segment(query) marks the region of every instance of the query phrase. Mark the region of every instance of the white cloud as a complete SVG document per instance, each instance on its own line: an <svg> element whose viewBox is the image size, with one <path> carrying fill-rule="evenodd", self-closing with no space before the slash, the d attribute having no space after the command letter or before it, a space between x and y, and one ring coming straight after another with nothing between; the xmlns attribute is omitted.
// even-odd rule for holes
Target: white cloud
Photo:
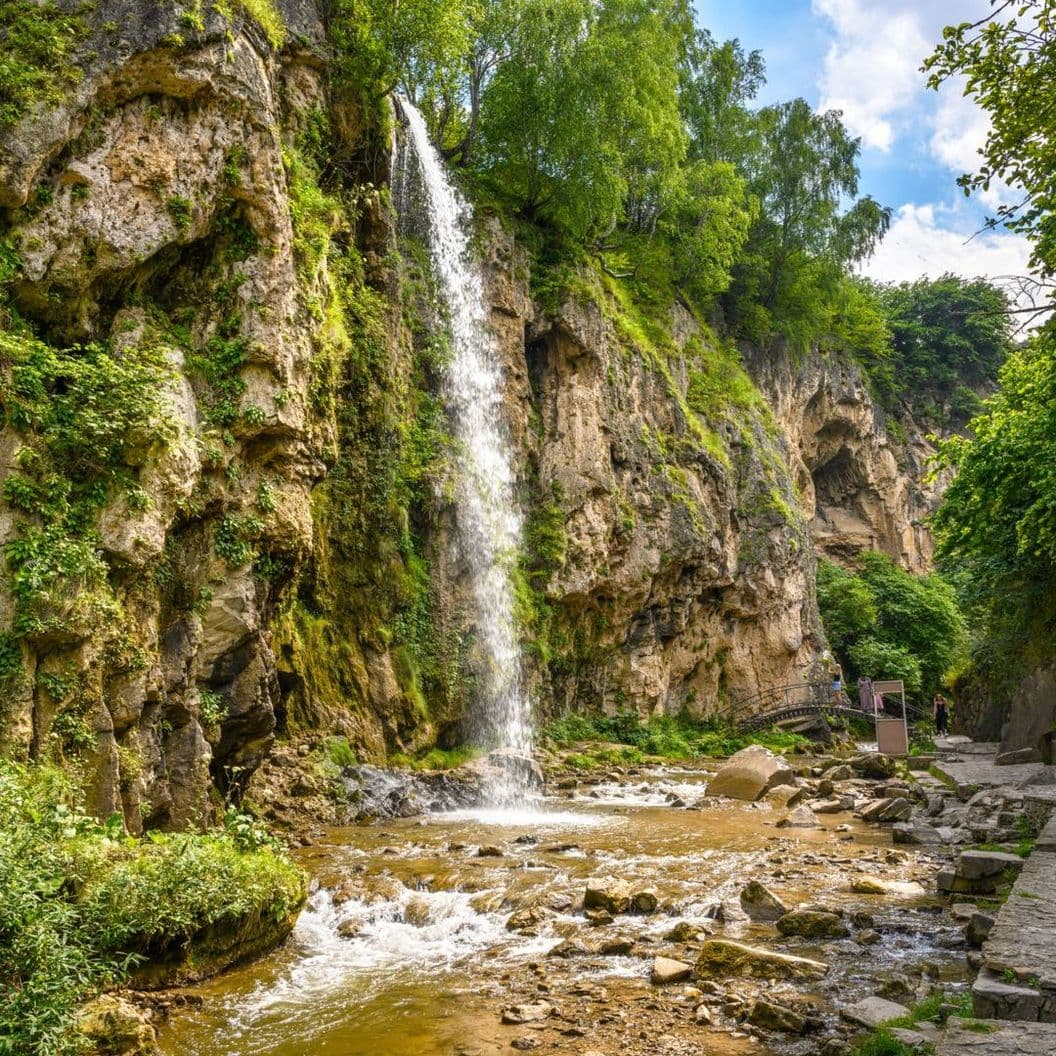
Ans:
<svg viewBox="0 0 1056 1056"><path fill-rule="evenodd" d="M975 170L980 165L979 151L985 142L990 125L988 117L975 102L961 94L961 86L952 84L941 95L939 104L933 118L932 151L937 160L959 174Z"/></svg>
<svg viewBox="0 0 1056 1056"><path fill-rule="evenodd" d="M846 126L868 146L890 152L900 133L920 121L933 106L935 97L927 88L921 65L940 40L945 24L984 16L990 10L988 0L913 0L889 0L882 4L869 0L812 0L812 10L830 23L832 38L819 79L822 109L842 109ZM944 86L934 113L931 148L938 160L959 175L976 167L975 150L984 142L987 127L985 115L970 101L961 97L962 84Z"/></svg>
<svg viewBox="0 0 1056 1056"><path fill-rule="evenodd" d="M975 172L981 165L980 149L984 146L990 127L989 117L973 100L963 95L963 80L957 80L944 85L940 93L939 102L932 117L931 154L955 176ZM987 209L994 210L1000 205L1011 203L1017 195L1003 181L993 180L989 188L973 191L976 199Z"/></svg>
<svg viewBox="0 0 1056 1056"><path fill-rule="evenodd" d="M977 234L972 220L958 209L933 205L918 205L910 203L899 208L888 233L874 256L864 267L865 274L880 281L911 281L923 275L934 278L948 271L966 277L983 276L993 278L1009 275L1027 275L1031 244L1023 236L994 231Z"/></svg>
<svg viewBox="0 0 1056 1056"><path fill-rule="evenodd" d="M836 36L828 50L820 80L821 108L842 110L846 126L867 145L888 152L896 139L895 119L913 104L923 85L919 67L932 42L922 27L919 13L912 7L895 3L881 5L860 0L813 0L813 10L831 21Z"/></svg>

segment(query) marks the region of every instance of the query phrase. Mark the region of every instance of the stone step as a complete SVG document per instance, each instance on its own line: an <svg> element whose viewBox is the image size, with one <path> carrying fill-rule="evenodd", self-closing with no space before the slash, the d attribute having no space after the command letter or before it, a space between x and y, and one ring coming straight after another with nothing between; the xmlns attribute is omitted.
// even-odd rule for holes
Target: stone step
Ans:
<svg viewBox="0 0 1056 1056"><path fill-rule="evenodd" d="M931 769L955 787L959 796L966 799L977 789L1011 786L1022 787L1031 782L1036 782L1043 787L1050 787L1056 778L1053 767L1040 763L1030 763L996 767L990 758L962 758L939 759Z"/></svg>
<svg viewBox="0 0 1056 1056"><path fill-rule="evenodd" d="M1056 813L1054 813L1037 838L1035 842L1033 853L1056 853ZM1056 863L1054 863L1054 868L1056 868Z"/></svg>
<svg viewBox="0 0 1056 1056"><path fill-rule="evenodd" d="M936 1048L936 1056L1036 1056L1052 1056L1056 1051L1056 1025L1044 1023L1004 1022L989 1020L975 1020L962 1022L954 1017Z"/></svg>
<svg viewBox="0 0 1056 1056"><path fill-rule="evenodd" d="M1026 861L982 948L983 967L973 986L973 1004L976 1016L1056 1023L1056 856L1049 852L1033 853Z"/></svg>

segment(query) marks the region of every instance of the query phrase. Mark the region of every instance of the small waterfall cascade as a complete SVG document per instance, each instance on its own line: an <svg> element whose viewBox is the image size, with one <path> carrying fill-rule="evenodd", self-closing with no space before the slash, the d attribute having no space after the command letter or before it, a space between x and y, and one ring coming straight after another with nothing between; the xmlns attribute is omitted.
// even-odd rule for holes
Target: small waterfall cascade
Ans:
<svg viewBox="0 0 1056 1056"><path fill-rule="evenodd" d="M450 182L441 159L430 141L424 119L413 105L402 99L398 102L406 120L407 136L393 163L396 200L406 210L407 190L415 160L434 275L448 316L451 342L450 355L443 374L443 396L455 441L455 507L457 547L471 580L473 611L479 654L476 675L477 708L474 733L487 747L511 749L517 756L530 754L533 742L531 710L523 690L510 568L520 548L521 518L514 497L515 480L511 447L503 419L503 377L495 340L490 329L483 277L469 244L472 209ZM513 758L503 772L509 776L490 791L492 801L505 804L524 795Z"/></svg>

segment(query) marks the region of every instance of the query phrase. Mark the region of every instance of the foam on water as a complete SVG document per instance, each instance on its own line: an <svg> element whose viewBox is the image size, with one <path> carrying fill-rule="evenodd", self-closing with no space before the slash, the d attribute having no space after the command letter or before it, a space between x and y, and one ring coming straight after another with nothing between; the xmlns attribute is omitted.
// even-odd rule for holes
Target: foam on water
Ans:
<svg viewBox="0 0 1056 1056"><path fill-rule="evenodd" d="M288 1030L301 1016L310 1018L297 1026L304 1037L312 1036L311 1011L324 1003L315 999L348 987L361 995L391 985L397 973L441 973L485 950L498 950L510 957L536 956L553 943L553 937L521 938L506 931L502 914L478 912L471 903L476 896L462 891L418 891L405 888L395 899L368 902L353 899L336 906L328 889L314 891L292 934L288 951L291 956L277 978L259 985L233 1007L232 1030L236 1035L250 1028L259 1029L261 1018L277 1017Z"/></svg>

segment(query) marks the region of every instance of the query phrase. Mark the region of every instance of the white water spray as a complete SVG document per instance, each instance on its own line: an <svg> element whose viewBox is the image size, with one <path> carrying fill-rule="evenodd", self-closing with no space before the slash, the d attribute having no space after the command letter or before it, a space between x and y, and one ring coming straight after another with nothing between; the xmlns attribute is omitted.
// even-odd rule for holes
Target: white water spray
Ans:
<svg viewBox="0 0 1056 1056"><path fill-rule="evenodd" d="M443 375L443 394L456 442L456 519L458 544L471 578L476 633L480 648L477 676L478 710L477 734L485 744L529 754L533 740L530 708L523 692L510 570L520 545L521 519L514 500L514 474L509 441L503 422L502 373L495 341L488 324L488 310L482 274L468 243L472 209L449 181L440 157L430 141L423 117L412 104L400 101L418 168L428 217L428 239L435 277L450 318L451 354ZM493 791L493 799L509 800L515 792L514 768L510 768L511 781ZM394 174L406 176L407 157L398 158Z"/></svg>

